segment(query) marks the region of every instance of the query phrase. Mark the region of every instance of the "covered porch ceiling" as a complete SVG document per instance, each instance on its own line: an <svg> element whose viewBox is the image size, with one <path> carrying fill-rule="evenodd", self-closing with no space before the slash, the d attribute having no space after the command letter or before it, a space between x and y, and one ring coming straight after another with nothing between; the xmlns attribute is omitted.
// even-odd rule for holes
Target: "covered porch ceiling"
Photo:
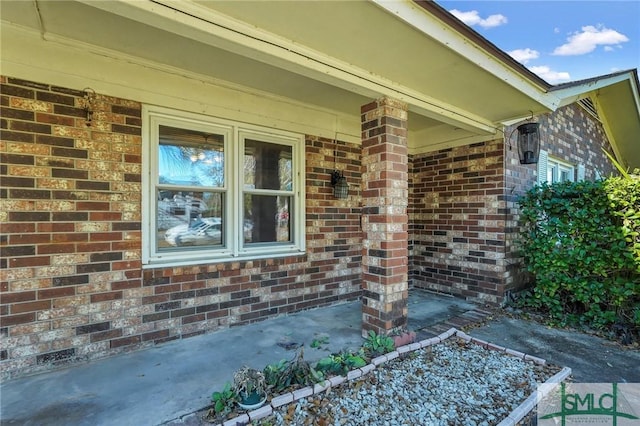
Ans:
<svg viewBox="0 0 640 426"><path fill-rule="evenodd" d="M514 62L496 53L497 49L472 31L456 27L436 4L408 1L281 1L141 0L79 1L1 1L1 20L39 31L45 37L52 34L198 74L244 86L349 115L359 115L360 106L384 95L409 103L409 147L412 152L450 147L492 137L503 123L554 110L560 101L547 92L549 86Z"/></svg>

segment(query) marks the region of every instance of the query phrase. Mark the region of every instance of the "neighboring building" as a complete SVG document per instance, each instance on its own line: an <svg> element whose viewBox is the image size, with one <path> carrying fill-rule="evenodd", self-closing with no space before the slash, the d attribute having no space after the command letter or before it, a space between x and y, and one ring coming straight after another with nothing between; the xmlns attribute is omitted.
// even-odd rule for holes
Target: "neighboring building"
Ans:
<svg viewBox="0 0 640 426"><path fill-rule="evenodd" d="M408 290L412 285L495 304L526 284L514 247L518 217L517 198L539 180L592 179L614 172L602 148L630 167L640 166L640 112L637 71L633 70L560 86L550 86L432 2L178 2L114 0L107 2L1 2L1 196L2 267L0 293L2 378L40 371L61 363L97 358L285 313L362 298L363 330L386 332L406 325ZM512 129L532 116L542 125L542 160L538 165L520 165ZM335 199L330 180L335 169L345 176L350 187L347 199Z"/></svg>

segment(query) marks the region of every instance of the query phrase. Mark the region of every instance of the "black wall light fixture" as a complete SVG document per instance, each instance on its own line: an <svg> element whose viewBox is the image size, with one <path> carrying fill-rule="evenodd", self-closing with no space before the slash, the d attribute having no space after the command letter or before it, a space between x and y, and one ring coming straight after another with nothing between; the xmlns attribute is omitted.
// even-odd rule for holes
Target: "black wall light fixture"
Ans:
<svg viewBox="0 0 640 426"><path fill-rule="evenodd" d="M340 199L346 199L348 196L349 186L345 177L343 173L335 169L331 174L331 184L333 187L333 193L335 198Z"/></svg>
<svg viewBox="0 0 640 426"><path fill-rule="evenodd" d="M511 150L511 137L516 130L518 132L517 139L517 145L520 162L520 164L533 164L538 162L540 147L540 125L536 122L528 122L518 126L514 131L512 131L509 137L509 147ZM533 112L531 118L531 120L533 119Z"/></svg>
<svg viewBox="0 0 640 426"><path fill-rule="evenodd" d="M339 171L336 166L337 151L338 141L336 132L336 136L334 140L334 170L331 174L331 184L333 188L333 194L336 199L346 199L348 196L349 186L343 172Z"/></svg>
<svg viewBox="0 0 640 426"><path fill-rule="evenodd" d="M540 136L539 123L526 123L517 127L518 135L518 151L521 164L533 164L538 162L540 147Z"/></svg>
<svg viewBox="0 0 640 426"><path fill-rule="evenodd" d="M83 89L83 97L81 102L82 106L85 116L85 125L89 128L92 124L94 112L94 105L96 96L96 92L92 88L88 87Z"/></svg>

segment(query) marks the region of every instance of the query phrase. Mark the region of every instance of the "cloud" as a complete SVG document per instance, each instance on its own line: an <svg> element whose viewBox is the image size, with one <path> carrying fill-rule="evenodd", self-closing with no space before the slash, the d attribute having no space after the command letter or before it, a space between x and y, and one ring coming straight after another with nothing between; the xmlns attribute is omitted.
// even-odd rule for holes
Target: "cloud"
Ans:
<svg viewBox="0 0 640 426"><path fill-rule="evenodd" d="M538 51L528 48L523 49L517 49L507 52L507 53L517 61L523 64L527 63L533 59L537 59L540 55Z"/></svg>
<svg viewBox="0 0 640 426"><path fill-rule="evenodd" d="M617 45L621 43L629 41L628 37L614 30L598 25L600 26L583 26L581 32L576 32L567 38L567 43L558 47L553 51L553 55L563 56L580 55L592 52L600 45L606 46Z"/></svg>
<svg viewBox="0 0 640 426"><path fill-rule="evenodd" d="M479 12L475 10L465 12L454 9L449 11L449 12L462 21L466 24L470 26L478 25L484 28L490 28L499 26L507 23L508 21L504 15L498 14L491 15L484 19L479 16Z"/></svg>
<svg viewBox="0 0 640 426"><path fill-rule="evenodd" d="M571 78L569 72L559 72L551 70L548 66L533 66L528 69L543 79L548 82L553 84L561 82L569 81Z"/></svg>

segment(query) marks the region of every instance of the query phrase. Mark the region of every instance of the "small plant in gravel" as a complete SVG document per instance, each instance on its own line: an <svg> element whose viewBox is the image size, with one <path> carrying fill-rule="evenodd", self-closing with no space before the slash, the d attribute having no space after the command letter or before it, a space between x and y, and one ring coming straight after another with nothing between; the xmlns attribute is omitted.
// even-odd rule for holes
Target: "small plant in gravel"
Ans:
<svg viewBox="0 0 640 426"><path fill-rule="evenodd" d="M208 418L217 419L223 419L232 412L238 397L236 393L232 388L230 383L228 381L222 391L214 391L211 398L213 406L207 415Z"/></svg>
<svg viewBox="0 0 640 426"><path fill-rule="evenodd" d="M325 379L324 375L312 367L304 358L304 353L302 346L292 361L281 360L277 363L267 365L263 371L268 387L275 392L280 392L286 389L293 389L315 384Z"/></svg>
<svg viewBox="0 0 640 426"><path fill-rule="evenodd" d="M318 361L316 365L315 369L321 372L325 375L345 375L350 371L354 369L363 367L367 364L363 350L361 350L355 353L347 351L343 351L339 353L332 354Z"/></svg>
<svg viewBox="0 0 640 426"><path fill-rule="evenodd" d="M288 361L283 359L276 363L268 364L263 370L263 372L267 386L272 392L281 392L286 387L284 371L287 367Z"/></svg>
<svg viewBox="0 0 640 426"><path fill-rule="evenodd" d="M370 330L364 343L362 347L367 357L373 358L391 352L395 349L394 341L391 337L377 334L372 330Z"/></svg>
<svg viewBox="0 0 640 426"><path fill-rule="evenodd" d="M329 341L329 340L328 336L320 336L318 337L313 339L310 345L311 348L321 349L324 346L328 345Z"/></svg>

